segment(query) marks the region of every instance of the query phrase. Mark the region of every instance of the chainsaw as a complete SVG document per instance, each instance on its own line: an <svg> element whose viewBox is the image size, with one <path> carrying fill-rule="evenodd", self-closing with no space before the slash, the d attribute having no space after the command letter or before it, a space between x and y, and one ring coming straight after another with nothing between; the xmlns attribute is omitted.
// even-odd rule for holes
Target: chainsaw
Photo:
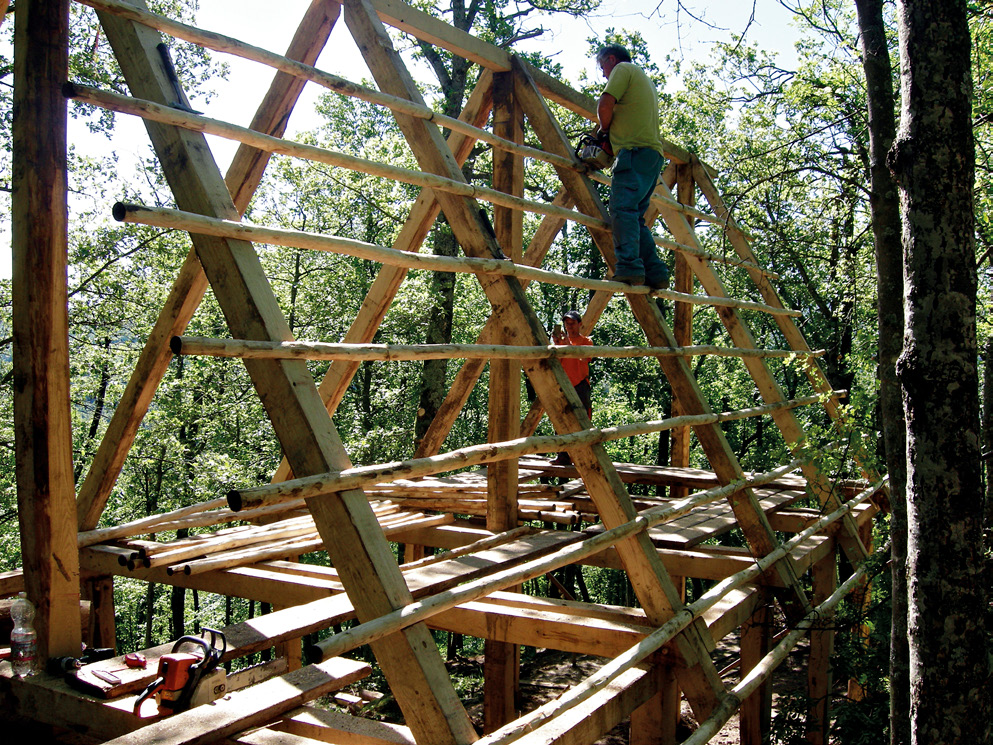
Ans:
<svg viewBox="0 0 993 745"><path fill-rule="evenodd" d="M576 145L575 152L577 158L592 169L598 171L611 166L614 160L614 156L607 132L601 131L597 132L588 132L583 134Z"/></svg>
<svg viewBox="0 0 993 745"><path fill-rule="evenodd" d="M209 635L209 639L193 636L184 636L175 642L170 653L161 656L158 663L157 676L138 697L134 706L134 715L139 716L142 703L154 695L160 715L171 715L191 708L198 687L218 666L226 649L226 639L223 633L214 629L204 628L202 634ZM180 651L184 645L195 647L193 652Z"/></svg>

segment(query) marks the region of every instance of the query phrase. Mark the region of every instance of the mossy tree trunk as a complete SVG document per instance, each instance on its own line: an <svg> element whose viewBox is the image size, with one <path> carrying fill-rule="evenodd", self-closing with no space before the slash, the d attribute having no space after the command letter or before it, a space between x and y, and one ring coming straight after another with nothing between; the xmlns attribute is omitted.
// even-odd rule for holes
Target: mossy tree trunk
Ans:
<svg viewBox="0 0 993 745"><path fill-rule="evenodd" d="M972 81L966 1L897 0L900 46L902 98L900 131L889 158L900 189L906 295L904 348L896 368L903 389L907 434L908 575L909 579L908 629L910 670L910 726L912 743L986 743L991 737L990 663L986 625L988 591L983 580L982 497L976 322L977 271L974 250L974 146L971 111Z"/></svg>

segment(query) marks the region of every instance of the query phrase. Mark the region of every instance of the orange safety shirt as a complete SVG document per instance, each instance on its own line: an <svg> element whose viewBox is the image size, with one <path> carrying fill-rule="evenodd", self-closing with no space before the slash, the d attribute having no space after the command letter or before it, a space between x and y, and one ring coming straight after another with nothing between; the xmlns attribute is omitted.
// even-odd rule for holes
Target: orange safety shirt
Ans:
<svg viewBox="0 0 993 745"><path fill-rule="evenodd" d="M561 360L562 365L572 385L575 386L589 376L589 363L591 358L587 357L583 358L577 357L563 357ZM590 338L580 335L576 337L570 337L566 335L566 343L569 345L587 345L592 346L592 341Z"/></svg>

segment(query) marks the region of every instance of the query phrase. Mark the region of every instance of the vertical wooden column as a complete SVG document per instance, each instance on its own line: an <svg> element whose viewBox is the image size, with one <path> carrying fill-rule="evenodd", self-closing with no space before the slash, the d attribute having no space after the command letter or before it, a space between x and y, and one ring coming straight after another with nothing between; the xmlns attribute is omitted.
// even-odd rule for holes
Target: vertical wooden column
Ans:
<svg viewBox="0 0 993 745"><path fill-rule="evenodd" d="M80 581L76 529L69 392L67 281L67 103L60 90L68 73L69 0L27 0L18 3L15 24L12 245L13 249L13 392L18 510L26 593L37 606L36 626L41 658L80 653Z"/></svg>
<svg viewBox="0 0 993 745"><path fill-rule="evenodd" d="M825 745L828 741L828 734L832 681L830 661L834 648L833 619L827 619L818 622L810 631L810 649L807 675L810 706L807 724L807 742L811 745ZM812 571L812 604L818 605L827 599L837 588L837 562L836 553L833 549L829 554L814 565Z"/></svg>
<svg viewBox="0 0 993 745"><path fill-rule="evenodd" d="M739 732L741 745L761 745L766 742L771 723L772 686L768 678L753 694L743 701L740 710ZM765 597L749 621L742 625L740 647L740 674L742 678L769 652L771 645L771 612Z"/></svg>
<svg viewBox="0 0 993 745"><path fill-rule="evenodd" d="M652 674L657 677L658 694L641 706L633 711L630 718L629 745L674 745L676 741L676 731L681 712L681 694L676 675L672 665L659 663L654 666ZM673 576L672 581L679 591L682 601L685 602L685 577Z"/></svg>
<svg viewBox="0 0 993 745"><path fill-rule="evenodd" d="M84 577L81 583L81 589L84 599L90 600L90 615L86 642L89 646L97 648L101 647L116 648L116 630L114 596L114 578L109 575L99 577Z"/></svg>
<svg viewBox="0 0 993 745"><path fill-rule="evenodd" d="M519 647L514 644L486 640L484 650L484 728L488 733L517 717L515 701L519 674ZM488 438L490 442L511 440L518 437L520 432L520 408L521 364L511 360L494 360L490 362ZM488 465L488 490L487 529L501 533L518 525L518 464L515 459ZM493 98L493 129L495 134L514 142L523 143L523 113L515 101L513 73L498 73L494 75ZM514 261L520 263L523 252L523 217L520 211L494 206L494 228L497 240L504 252ZM493 152L493 188L517 196L523 196L524 167L523 158L496 148ZM512 344L515 334L497 327L494 344Z"/></svg>
<svg viewBox="0 0 993 745"><path fill-rule="evenodd" d="M871 600L871 583L864 574L851 594L852 602L857 604L860 610L860 618L865 619ZM860 540L868 552L872 552L872 524L870 520L857 527ZM849 679L847 687L847 695L850 700L860 701L865 698L865 688L855 679ZM857 631L860 643L864 646L869 644L869 628L863 619L859 625Z"/></svg>
<svg viewBox="0 0 993 745"><path fill-rule="evenodd" d="M674 308L673 332L678 346L688 346L692 344L692 318L693 306L687 303L675 302ZM691 429L687 425L672 429L670 464L675 467L687 467L689 463ZM695 207L695 183L691 164L677 165L677 198L680 203ZM682 252L675 252L674 291L685 293L693 293L694 273ZM675 499L685 498L689 492L687 487L680 485L673 485L670 489L670 496ZM672 408L673 417L686 413L682 403L673 391Z"/></svg>

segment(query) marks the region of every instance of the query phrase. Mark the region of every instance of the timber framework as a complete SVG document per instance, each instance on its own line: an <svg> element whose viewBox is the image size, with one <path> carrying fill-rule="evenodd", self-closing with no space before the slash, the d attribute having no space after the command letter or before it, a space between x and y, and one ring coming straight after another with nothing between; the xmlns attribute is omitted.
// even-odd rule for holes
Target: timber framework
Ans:
<svg viewBox="0 0 993 745"><path fill-rule="evenodd" d="M563 109L595 122L594 102L511 55L396 0L312 0L285 55L151 14L142 0L78 0L95 11L127 82L129 96L68 80L69 0L19 0L15 11L14 240L14 403L23 570L0 576L0 598L24 590L39 607L39 644L43 657L76 656L81 645L114 646L114 577L125 576L272 604L274 612L227 628L226 661L275 648L271 662L215 680L216 699L170 717L138 719L131 710L170 645L146 651L147 669L126 669L122 656L83 666L73 687L47 673L20 681L0 662L0 700L8 717L32 720L93 742L415 744L592 743L625 719L634 745L672 744L682 697L701 725L685 742L705 743L737 712L744 744L762 743L768 723L770 675L802 637L809 637L810 743L825 743L833 632L824 620L853 588L864 588L873 517L887 486L867 468L858 482L836 480L812 459L796 409L820 406L841 427L840 400L777 291L721 197L712 169L673 143L646 218L676 262L675 289L658 291L542 269L556 236L568 222L585 229L610 269L614 263L609 218L592 173L578 161L554 111ZM143 119L175 202L174 210L127 203L112 206L118 221L185 230L193 244L78 490L72 479L66 282L68 217L66 111L68 98ZM285 458L270 484L244 484L216 499L122 525L99 524L135 436L175 353L241 358L268 414ZM569 351L552 345L525 289L538 281L589 291L582 327L589 334L610 302L626 304L645 334L643 348L595 347L596 357L654 357L672 389L673 417L595 429L561 365ZM421 190L392 246L369 245L349 237L289 231L240 221L274 154L324 163L414 185ZM331 419L362 360L462 359L445 401L413 459L398 463L353 465ZM363 305L340 343L294 340L255 249L255 243L342 253L382 264ZM492 307L476 344L387 346L371 342L410 270L472 273ZM417 161L416 171L286 140L285 125L306 84L388 108ZM161 46L175 39L251 60L279 71L248 126L209 119L193 112ZM479 64L479 80L458 119L441 116L425 103L386 27ZM603 657L603 667L544 706L523 714L515 708L521 645ZM604 567L626 574L637 607L604 606L581 599L524 595L521 584L562 568ZM438 652L432 629L485 638L484 722L474 726ZM715 412L702 392L689 361L699 354L736 358L753 381L759 403L743 411ZM348 655L367 644L402 713L403 724L388 724L311 702L358 685L373 667ZM793 451L792 460L764 474L744 471L721 424L754 416L769 418ZM489 364L489 442L442 453L443 442ZM379 89L342 79L313 67L333 31L353 36ZM670 431L670 466L613 463L604 444L613 439ZM183 333L209 287L226 316L230 339L192 338ZM427 232L442 212L465 255L451 258L419 254ZM561 187L552 203L525 198L524 169L553 167ZM725 346L694 346L690 334L692 312L716 313L727 335ZM712 657L717 644L734 633L741 638L738 683L726 684ZM480 143L493 149L491 186L469 185L460 167ZM800 358L810 389L803 397L787 398L774 367ZM241 143L226 176L219 171L204 136L208 133ZM760 349L747 318L770 316L785 343L781 349ZM732 251L707 253L697 234L700 225L721 232ZM691 430L710 468L689 468ZM704 543L734 529L743 537L741 548ZM706 580L709 589L687 605L686 579ZM333 361L318 385L306 365L315 358ZM573 465L553 466L533 456L564 450ZM520 408L523 373L537 395L528 412ZM750 299L731 298L724 284L731 272ZM654 484L658 497L631 496L631 483ZM293 561L326 550L329 566ZM179 528L209 528L189 538L165 539ZM773 640L771 614L785 619L786 631ZM301 638L331 632L302 654ZM671 326L659 309L658 299L674 306ZM546 415L555 435L534 434ZM404 545L400 565L392 544Z"/></svg>

